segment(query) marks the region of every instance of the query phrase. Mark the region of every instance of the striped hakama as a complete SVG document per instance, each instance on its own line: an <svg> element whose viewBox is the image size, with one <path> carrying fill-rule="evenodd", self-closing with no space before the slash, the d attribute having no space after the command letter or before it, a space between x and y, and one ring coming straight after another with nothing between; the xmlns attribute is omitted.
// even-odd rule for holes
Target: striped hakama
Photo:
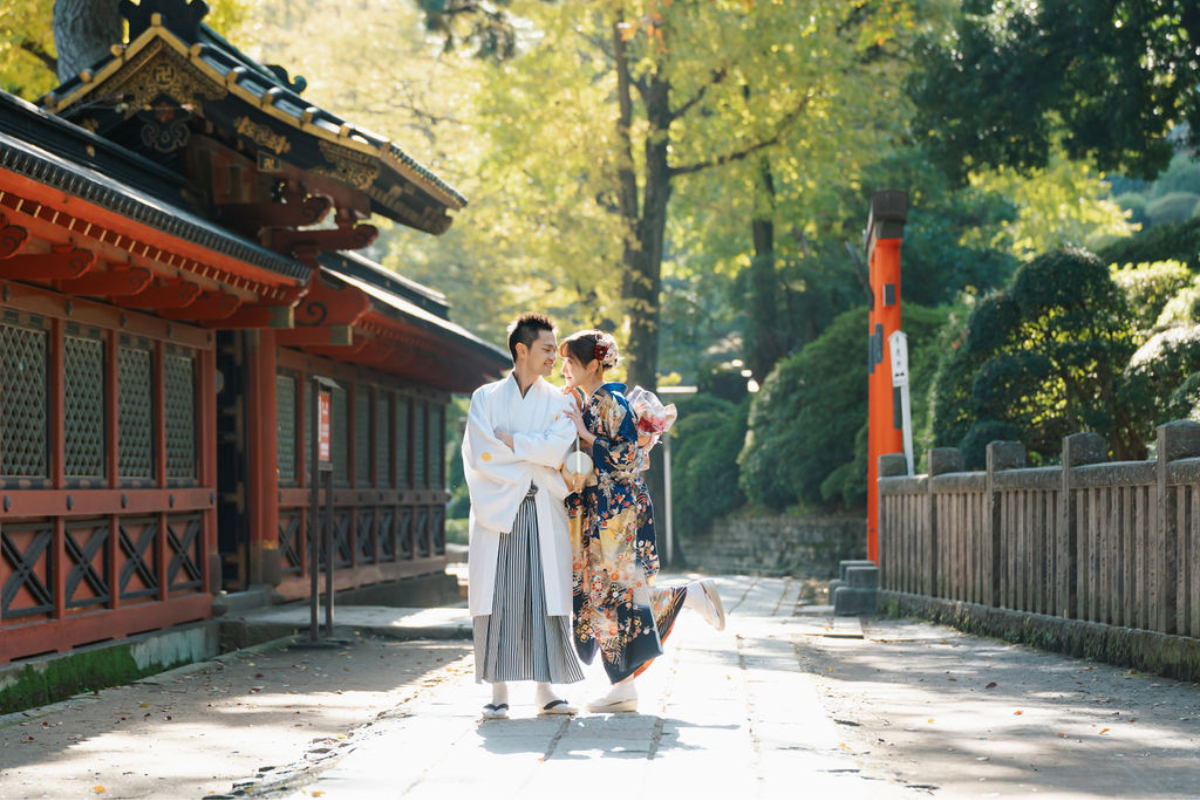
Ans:
<svg viewBox="0 0 1200 800"><path fill-rule="evenodd" d="M570 621L567 616L547 616L535 501L536 487L532 487L519 508L511 533L501 536L491 615L473 617L476 682L534 681L556 683L573 683L585 678L572 646Z"/></svg>

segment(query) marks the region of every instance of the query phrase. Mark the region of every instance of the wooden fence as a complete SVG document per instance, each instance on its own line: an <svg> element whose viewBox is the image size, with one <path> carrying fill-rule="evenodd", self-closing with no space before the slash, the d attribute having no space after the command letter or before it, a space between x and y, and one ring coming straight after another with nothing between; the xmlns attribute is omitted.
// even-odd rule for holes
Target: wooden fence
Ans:
<svg viewBox="0 0 1200 800"><path fill-rule="evenodd" d="M1155 459L1142 462L1107 462L1105 439L1092 432L1065 437L1061 467L1026 468L1024 448L1017 442L994 442L988 446L986 472L962 472L962 453L949 447L930 451L928 475L905 476L904 456L883 456L880 461L880 553L882 589L998 608L1200 638L1200 424L1183 420L1158 427Z"/></svg>

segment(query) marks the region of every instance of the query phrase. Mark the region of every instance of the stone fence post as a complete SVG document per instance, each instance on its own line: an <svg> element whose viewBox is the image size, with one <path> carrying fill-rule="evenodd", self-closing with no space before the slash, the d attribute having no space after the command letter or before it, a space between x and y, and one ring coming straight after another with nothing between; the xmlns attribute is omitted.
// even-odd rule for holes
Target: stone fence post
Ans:
<svg viewBox="0 0 1200 800"><path fill-rule="evenodd" d="M1026 451L1022 443L1010 441L993 441L986 446L986 475L983 522L983 603L991 607L1001 607L1001 576L1005 566L1002 560L1002 545L1001 506L995 484L996 472L1026 467Z"/></svg>
<svg viewBox="0 0 1200 800"><path fill-rule="evenodd" d="M1073 489L1072 468L1090 464L1101 463L1107 460L1107 441L1098 434L1089 432L1069 435L1063 438L1062 472L1058 514L1056 553L1056 589L1055 596L1058 615L1069 619L1077 616L1078 555L1077 506L1072 495Z"/></svg>

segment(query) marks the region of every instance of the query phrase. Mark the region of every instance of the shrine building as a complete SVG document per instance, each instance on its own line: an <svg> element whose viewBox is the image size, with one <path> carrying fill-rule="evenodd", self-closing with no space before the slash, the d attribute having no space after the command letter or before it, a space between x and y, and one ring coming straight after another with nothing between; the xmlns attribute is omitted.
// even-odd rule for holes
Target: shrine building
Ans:
<svg viewBox="0 0 1200 800"><path fill-rule="evenodd" d="M303 80L249 58L203 23L204 5L176 0L146 0L126 6L129 42L34 105L0 92L0 663L211 618L214 594L268 585L279 599L299 599L309 594L311 377L334 380L330 420L337 589L385 585L445 571L445 411L451 394L468 392L511 366L508 353L450 321L446 297L358 255L378 234L367 221L373 213L435 236L446 231L465 198L391 142L302 99Z"/></svg>

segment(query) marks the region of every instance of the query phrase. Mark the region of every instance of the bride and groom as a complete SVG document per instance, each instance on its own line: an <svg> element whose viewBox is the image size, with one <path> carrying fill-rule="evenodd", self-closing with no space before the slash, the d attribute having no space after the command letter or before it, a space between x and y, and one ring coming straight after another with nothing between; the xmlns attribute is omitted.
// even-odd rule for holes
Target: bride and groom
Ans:
<svg viewBox="0 0 1200 800"><path fill-rule="evenodd" d="M672 586L655 586L658 567L652 505L641 475L649 449L671 419L651 393L627 393L625 385L604 380L620 359L612 336L595 330L581 331L558 343L555 324L543 314L525 313L509 325L508 344L514 366L508 377L478 388L472 396L461 453L471 501L469 525L469 611L473 618L476 679L492 684L492 699L483 707L484 718L505 718L509 709L508 683L534 680L538 714L574 714L578 710L555 692L552 685L582 681L581 661L591 663L598 652L612 689L586 706L592 712L635 711L637 706L636 679L661 652L682 608L692 608L719 630L724 627L724 611L714 583L710 579ZM564 473L562 467L575 448L588 453L593 469ZM546 381L561 356L565 390Z"/></svg>

